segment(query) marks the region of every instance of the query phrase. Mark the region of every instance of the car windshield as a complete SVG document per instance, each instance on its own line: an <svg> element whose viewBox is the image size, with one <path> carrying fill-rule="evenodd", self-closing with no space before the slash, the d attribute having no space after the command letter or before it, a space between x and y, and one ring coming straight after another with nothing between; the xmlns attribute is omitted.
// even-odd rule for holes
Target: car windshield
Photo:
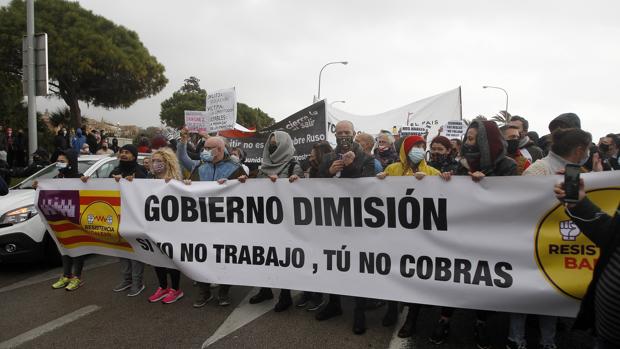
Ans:
<svg viewBox="0 0 620 349"><path fill-rule="evenodd" d="M53 178L58 174L58 170L55 166L55 164L51 164L25 180L18 185L11 189L33 189L32 185L35 180L39 181L43 179L49 179ZM87 161L78 161L78 169L79 173L85 173L87 170L89 168L97 162L96 160L91 160Z"/></svg>

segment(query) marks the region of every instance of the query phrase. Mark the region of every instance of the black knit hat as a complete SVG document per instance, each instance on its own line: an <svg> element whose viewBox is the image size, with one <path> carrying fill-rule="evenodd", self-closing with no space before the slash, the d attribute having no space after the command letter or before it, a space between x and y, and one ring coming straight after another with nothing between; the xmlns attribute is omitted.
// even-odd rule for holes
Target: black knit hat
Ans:
<svg viewBox="0 0 620 349"><path fill-rule="evenodd" d="M132 144L127 144L123 146L122 146L120 150L125 150L131 152L136 160L138 157L138 150L136 146Z"/></svg>

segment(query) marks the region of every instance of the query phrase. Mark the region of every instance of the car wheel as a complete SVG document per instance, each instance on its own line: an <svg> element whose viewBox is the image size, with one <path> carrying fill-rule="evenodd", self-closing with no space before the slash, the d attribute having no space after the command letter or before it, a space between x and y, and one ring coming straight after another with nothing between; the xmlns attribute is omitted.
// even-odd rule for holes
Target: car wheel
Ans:
<svg viewBox="0 0 620 349"><path fill-rule="evenodd" d="M58 266L62 264L61 255L55 242L51 237L47 231L43 241L42 256L42 260L46 265L53 266Z"/></svg>

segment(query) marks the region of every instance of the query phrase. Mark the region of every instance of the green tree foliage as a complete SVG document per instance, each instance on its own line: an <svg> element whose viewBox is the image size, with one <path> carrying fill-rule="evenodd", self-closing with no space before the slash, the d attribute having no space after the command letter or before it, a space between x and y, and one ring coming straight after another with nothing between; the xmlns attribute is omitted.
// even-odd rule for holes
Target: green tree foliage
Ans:
<svg viewBox="0 0 620 349"><path fill-rule="evenodd" d="M189 110L205 110L206 99L207 93L204 89L200 88L199 79L192 76L185 80L184 85L169 98L161 103L161 107L160 118L166 125L177 128L183 126L184 122L184 111ZM256 127L258 130L271 125L276 121L259 108L253 108L243 103L237 103L237 122L245 127L252 128Z"/></svg>
<svg viewBox="0 0 620 349"><path fill-rule="evenodd" d="M176 128L183 126L184 122L184 110L205 110L207 92L199 86L199 79L192 76L185 80L184 84L179 90L174 92L172 96L161 103L160 119L167 125Z"/></svg>
<svg viewBox="0 0 620 349"><path fill-rule="evenodd" d="M18 127L24 127L20 125L27 117L27 110L24 109L21 83L20 79L7 73L0 71L0 125L17 128Z"/></svg>
<svg viewBox="0 0 620 349"><path fill-rule="evenodd" d="M165 69L144 47L136 33L82 8L78 3L61 0L36 0L35 5L35 31L48 33L48 60L51 91L65 102L70 109L74 128L81 126L81 113L78 100L97 106L107 108L127 108L140 99L154 95L163 89L168 82L164 74ZM0 70L7 74L20 77L22 73L22 38L26 33L26 8L24 0L13 0L10 4L0 9Z"/></svg>

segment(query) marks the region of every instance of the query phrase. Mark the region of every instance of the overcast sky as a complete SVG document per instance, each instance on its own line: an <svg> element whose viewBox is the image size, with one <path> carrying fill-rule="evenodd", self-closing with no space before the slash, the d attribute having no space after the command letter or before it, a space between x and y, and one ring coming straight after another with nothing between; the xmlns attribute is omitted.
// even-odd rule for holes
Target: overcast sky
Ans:
<svg viewBox="0 0 620 349"><path fill-rule="evenodd" d="M165 67L169 82L165 89L154 97L136 102L130 109L108 110L82 107L85 115L146 127L159 125L160 103L181 86L185 78L197 75L206 91L236 86L239 101L261 109L279 120L309 105L317 91L319 69L326 63L335 60L348 60L350 65L330 65L323 73L321 96L331 101L346 100L337 107L349 112L363 115L379 113L459 86L463 87L463 117L472 118L479 114L492 115L504 108L505 96L501 90L481 89L482 85L502 86L509 92L509 112L530 119L530 129L544 134L551 119L563 112L575 112L581 117L583 128L592 132L596 138L610 131L620 132L618 109L620 86L620 2L616 1L424 1L253 0L233 1L79 0L83 7L137 32L144 45ZM39 110L54 109L58 104L38 98Z"/></svg>

